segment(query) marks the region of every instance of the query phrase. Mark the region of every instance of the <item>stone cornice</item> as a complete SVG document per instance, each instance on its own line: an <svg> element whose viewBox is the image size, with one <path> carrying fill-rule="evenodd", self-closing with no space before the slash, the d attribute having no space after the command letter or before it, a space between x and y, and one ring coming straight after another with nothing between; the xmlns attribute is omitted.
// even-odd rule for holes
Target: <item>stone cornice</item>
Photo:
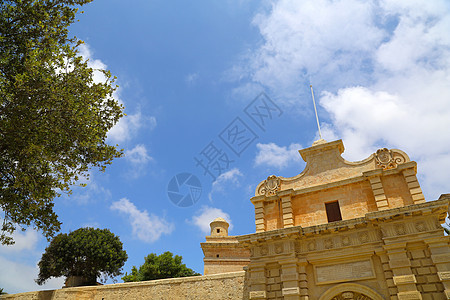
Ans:
<svg viewBox="0 0 450 300"><path fill-rule="evenodd" d="M450 196L447 194L441 196L438 200L391 209L367 213L364 217L324 224L307 227L296 226L251 234L236 236L236 239L241 243L256 243L260 241L278 239L294 236L297 238L300 236L316 235L336 231L344 231L353 228L361 228L380 221L396 220L404 217L413 216L417 216L425 214L438 214L444 217L449 208Z"/></svg>

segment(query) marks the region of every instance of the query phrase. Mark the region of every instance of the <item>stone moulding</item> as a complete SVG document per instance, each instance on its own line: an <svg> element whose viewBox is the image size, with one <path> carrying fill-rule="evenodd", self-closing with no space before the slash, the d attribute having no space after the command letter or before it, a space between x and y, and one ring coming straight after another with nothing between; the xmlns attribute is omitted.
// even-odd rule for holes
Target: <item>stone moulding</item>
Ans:
<svg viewBox="0 0 450 300"><path fill-rule="evenodd" d="M246 235L236 236L236 239L245 246L274 239L295 237L300 238L305 238L309 236L323 235L329 233L344 231L354 228L361 228L383 221L395 222L402 219L402 218L430 214L436 214L442 223L449 209L450 195L443 195L437 200L418 204L414 204L402 207L381 211L368 212L364 217L324 224L306 227L296 226L255 233ZM410 229L415 227L419 233L421 226L414 225ZM421 221L417 220L414 224Z"/></svg>
<svg viewBox="0 0 450 300"><path fill-rule="evenodd" d="M271 197L279 194L286 190L306 190L311 188L320 189L329 184L334 183L341 183L346 180L354 181L362 180L366 177L364 173L376 170L382 171L389 170L393 171L399 167L410 162L415 164L412 165L408 164L408 167L413 167L416 172L416 164L410 160L409 156L404 152L400 150L383 148L378 150L367 158L361 161L351 162L344 159L341 155L344 151L343 140L338 140L330 143L316 145L299 151L306 163L306 167L300 174L293 177L286 177L271 175L265 180L259 183L255 192L255 196Z"/></svg>

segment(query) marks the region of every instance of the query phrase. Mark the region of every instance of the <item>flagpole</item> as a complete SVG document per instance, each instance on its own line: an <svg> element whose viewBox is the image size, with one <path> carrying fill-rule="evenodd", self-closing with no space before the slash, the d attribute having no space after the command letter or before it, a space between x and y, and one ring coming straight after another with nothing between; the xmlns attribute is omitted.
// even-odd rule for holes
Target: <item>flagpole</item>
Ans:
<svg viewBox="0 0 450 300"><path fill-rule="evenodd" d="M315 113L317 123L320 139L322 139L322 137L320 127L318 116L318 115L315 102L313 88L311 84L310 86L312 97Z"/></svg>

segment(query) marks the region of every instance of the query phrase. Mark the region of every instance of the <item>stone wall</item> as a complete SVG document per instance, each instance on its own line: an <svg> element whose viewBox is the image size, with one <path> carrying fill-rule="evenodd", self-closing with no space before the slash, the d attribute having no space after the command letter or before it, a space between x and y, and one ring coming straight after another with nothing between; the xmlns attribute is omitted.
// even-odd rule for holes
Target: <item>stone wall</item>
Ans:
<svg viewBox="0 0 450 300"><path fill-rule="evenodd" d="M2 300L76 300L83 300L146 299L209 299L216 300L247 299L245 271L238 272L181 278L148 281L133 283L123 283L99 286L87 287L66 288L57 290L32 292L0 296Z"/></svg>

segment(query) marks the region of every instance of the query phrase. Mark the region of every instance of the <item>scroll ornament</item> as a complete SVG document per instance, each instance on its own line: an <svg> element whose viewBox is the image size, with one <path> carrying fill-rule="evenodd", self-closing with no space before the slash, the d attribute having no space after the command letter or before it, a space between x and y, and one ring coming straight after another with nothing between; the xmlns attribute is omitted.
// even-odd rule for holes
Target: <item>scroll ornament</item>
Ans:
<svg viewBox="0 0 450 300"><path fill-rule="evenodd" d="M261 187L259 191L259 194L267 196L270 196L275 195L278 190L280 190L281 185L281 181L280 178L274 175L271 175L265 180Z"/></svg>
<svg viewBox="0 0 450 300"><path fill-rule="evenodd" d="M386 148L381 148L383 149L378 149L376 153L374 154L376 163L377 166L383 169L389 169L396 168L398 164L404 163L406 159L402 156L398 156L399 153L394 153L393 151Z"/></svg>

